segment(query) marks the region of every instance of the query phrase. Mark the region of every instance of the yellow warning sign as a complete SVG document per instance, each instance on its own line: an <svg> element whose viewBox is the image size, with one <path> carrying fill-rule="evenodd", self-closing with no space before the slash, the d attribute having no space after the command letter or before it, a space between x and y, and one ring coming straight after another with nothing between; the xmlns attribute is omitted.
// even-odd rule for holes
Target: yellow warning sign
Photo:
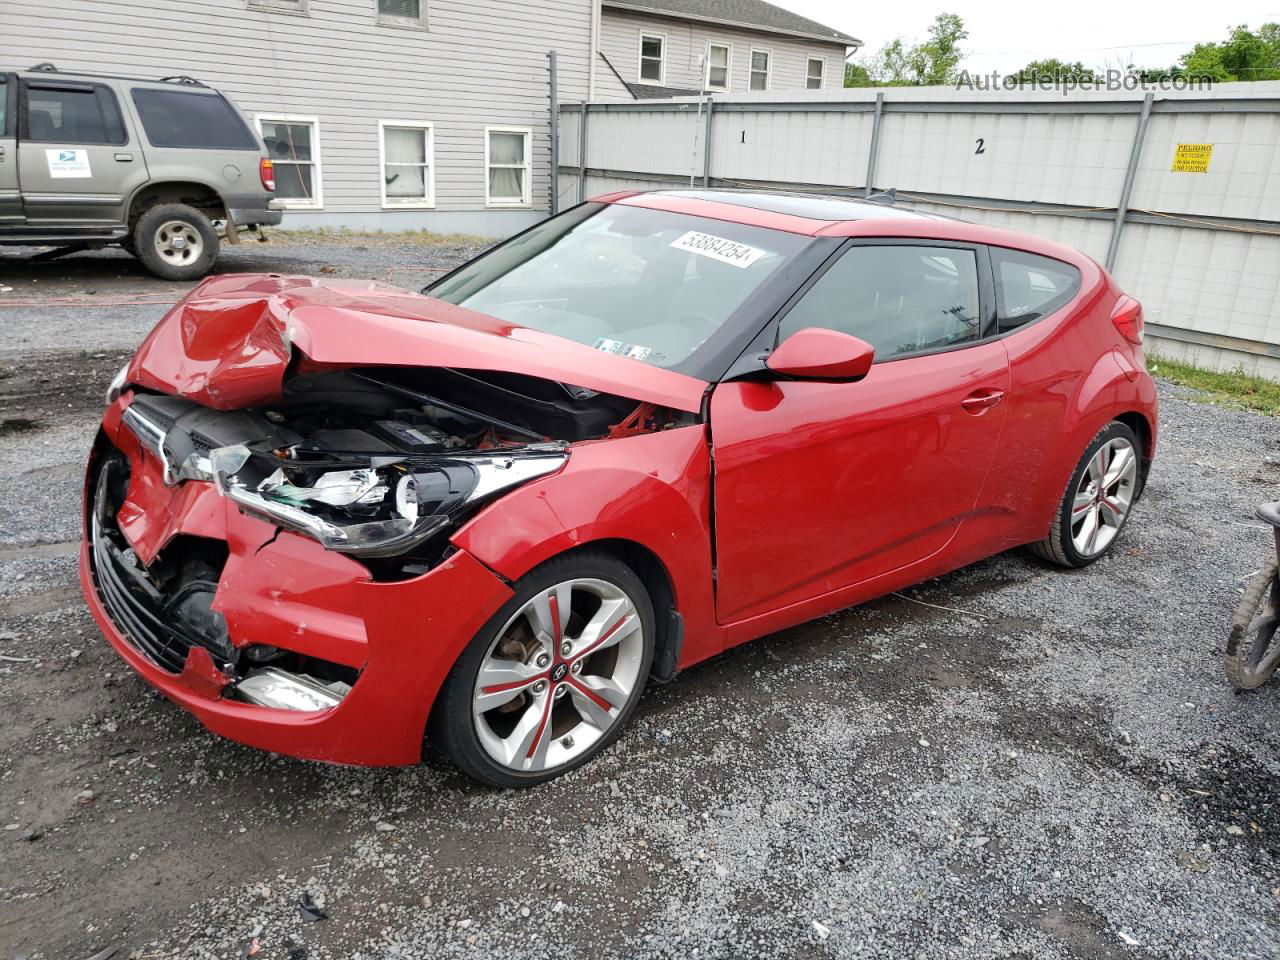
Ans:
<svg viewBox="0 0 1280 960"><path fill-rule="evenodd" d="M1192 144L1178 143L1176 148L1171 170L1175 172L1198 173L1207 173L1212 153L1213 144Z"/></svg>

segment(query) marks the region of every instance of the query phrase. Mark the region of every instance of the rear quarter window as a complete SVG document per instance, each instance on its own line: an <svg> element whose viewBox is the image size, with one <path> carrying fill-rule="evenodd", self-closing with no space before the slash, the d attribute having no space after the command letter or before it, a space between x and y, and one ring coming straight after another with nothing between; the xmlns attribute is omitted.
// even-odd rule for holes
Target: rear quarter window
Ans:
<svg viewBox="0 0 1280 960"><path fill-rule="evenodd" d="M218 94L168 89L134 88L131 92L145 135L152 146L161 147L245 150L259 150L258 141L232 106Z"/></svg>
<svg viewBox="0 0 1280 960"><path fill-rule="evenodd" d="M1001 333L1016 329L1054 312L1067 304L1078 292L1082 282L1079 270L1070 264L1050 258L1008 249L990 248L997 289L997 330Z"/></svg>

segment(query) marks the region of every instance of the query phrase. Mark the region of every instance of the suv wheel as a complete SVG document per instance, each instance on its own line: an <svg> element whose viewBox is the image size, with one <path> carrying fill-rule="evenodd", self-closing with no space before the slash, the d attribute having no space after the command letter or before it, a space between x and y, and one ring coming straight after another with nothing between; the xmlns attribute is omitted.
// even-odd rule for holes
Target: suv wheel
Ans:
<svg viewBox="0 0 1280 960"><path fill-rule="evenodd" d="M177 281L196 279L205 275L211 268L218 254L219 241L211 222L203 213L187 205L174 203L155 206L147 210L137 221L132 238L132 250L150 272L166 280Z"/></svg>

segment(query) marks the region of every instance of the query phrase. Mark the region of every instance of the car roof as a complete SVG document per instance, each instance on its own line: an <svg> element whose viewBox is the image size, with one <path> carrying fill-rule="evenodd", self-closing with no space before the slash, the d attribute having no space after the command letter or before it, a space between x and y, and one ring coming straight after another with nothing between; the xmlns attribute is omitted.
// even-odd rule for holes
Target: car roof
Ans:
<svg viewBox="0 0 1280 960"><path fill-rule="evenodd" d="M672 189L643 192L627 191L594 198L598 202L619 203L760 226L807 235L838 235L863 231L856 229L859 224L922 226L929 223L956 222L942 216L892 205L892 197L886 197L886 202L812 193L737 189Z"/></svg>
<svg viewBox="0 0 1280 960"><path fill-rule="evenodd" d="M831 222L872 219L927 218L936 219L936 215L890 206L883 202L833 195L793 192L771 192L722 189L691 190L655 191L656 196L688 197L814 220Z"/></svg>
<svg viewBox="0 0 1280 960"><path fill-rule="evenodd" d="M1067 246L1030 234L971 222L875 201L808 193L710 189L671 189L645 192L626 191L595 197L592 202L612 203L649 208L816 237L926 239L995 245L1047 256L1080 266L1093 262L1087 256Z"/></svg>

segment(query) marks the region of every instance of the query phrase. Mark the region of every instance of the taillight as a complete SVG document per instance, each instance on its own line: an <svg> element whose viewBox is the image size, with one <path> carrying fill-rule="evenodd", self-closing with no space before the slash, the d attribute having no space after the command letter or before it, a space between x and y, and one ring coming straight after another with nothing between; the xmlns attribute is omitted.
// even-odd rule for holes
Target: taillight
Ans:
<svg viewBox="0 0 1280 960"><path fill-rule="evenodd" d="M1144 324L1141 304L1133 298L1126 296L1121 296L1113 309L1111 317L1113 324L1125 339L1132 343L1140 345L1143 341L1144 333Z"/></svg>
<svg viewBox="0 0 1280 960"><path fill-rule="evenodd" d="M267 190L274 192L276 188L273 165L273 161L268 158L260 158L260 176L263 187Z"/></svg>

